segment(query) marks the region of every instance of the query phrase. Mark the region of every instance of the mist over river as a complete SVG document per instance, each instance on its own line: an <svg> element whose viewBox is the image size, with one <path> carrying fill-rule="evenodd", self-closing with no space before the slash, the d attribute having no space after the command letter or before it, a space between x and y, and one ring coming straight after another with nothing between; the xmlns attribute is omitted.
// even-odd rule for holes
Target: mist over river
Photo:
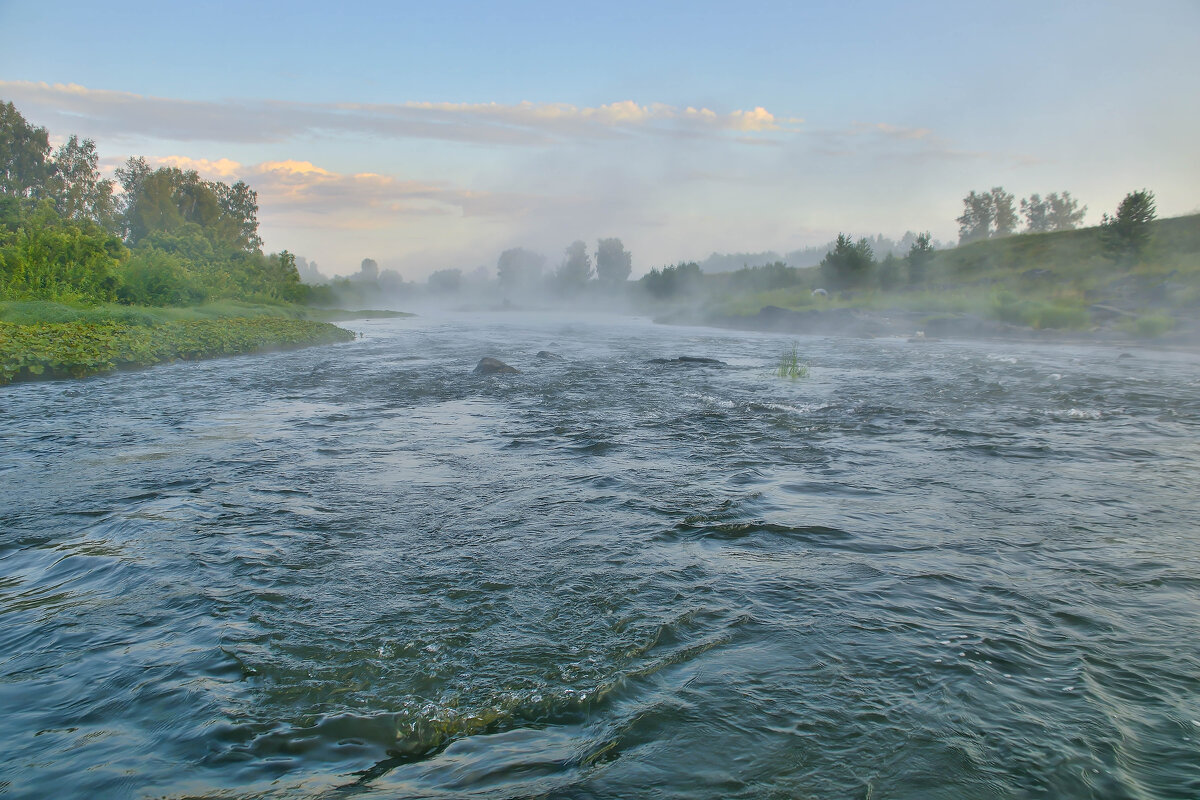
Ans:
<svg viewBox="0 0 1200 800"><path fill-rule="evenodd" d="M656 325L632 317L451 315L347 323L365 337L349 344L0 388L0 796L75 798L543 797L554 798L1197 798L1200 787L1200 355L1092 346L799 338L811 375L792 382L771 374L790 337ZM471 373L481 356L499 357L523 373L482 377ZM725 366L647 363L682 355L719 358Z"/></svg>

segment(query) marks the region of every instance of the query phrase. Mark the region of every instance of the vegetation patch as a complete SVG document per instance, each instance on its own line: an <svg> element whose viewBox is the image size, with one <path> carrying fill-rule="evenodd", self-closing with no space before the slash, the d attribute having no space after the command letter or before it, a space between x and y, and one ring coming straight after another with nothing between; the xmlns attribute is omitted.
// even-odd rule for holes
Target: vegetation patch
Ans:
<svg viewBox="0 0 1200 800"><path fill-rule="evenodd" d="M1176 320L1171 316L1164 314L1147 314L1122 323L1120 327L1127 332L1143 338L1158 338L1172 331L1176 325Z"/></svg>
<svg viewBox="0 0 1200 800"><path fill-rule="evenodd" d="M809 373L808 366L800 362L798 351L798 345L793 344L790 350L785 352L781 357L776 373L779 377L793 380L807 377Z"/></svg>
<svg viewBox="0 0 1200 800"><path fill-rule="evenodd" d="M416 316L413 313L379 309L351 310L332 308L310 308L303 309L305 318L320 320L330 322L363 319L405 318Z"/></svg>
<svg viewBox="0 0 1200 800"><path fill-rule="evenodd" d="M733 317L757 315L764 307L770 306L798 310L813 307L814 301L810 289L802 287L755 292L747 294L733 294L722 297L709 305L707 310L719 316Z"/></svg>
<svg viewBox="0 0 1200 800"><path fill-rule="evenodd" d="M329 323L276 317L248 317L175 321L148 325L114 321L90 322L78 321L26 324L0 323L0 384L21 380L55 377L80 377L107 372L122 367L138 367L179 360L187 360L348 341L354 339L354 334Z"/></svg>

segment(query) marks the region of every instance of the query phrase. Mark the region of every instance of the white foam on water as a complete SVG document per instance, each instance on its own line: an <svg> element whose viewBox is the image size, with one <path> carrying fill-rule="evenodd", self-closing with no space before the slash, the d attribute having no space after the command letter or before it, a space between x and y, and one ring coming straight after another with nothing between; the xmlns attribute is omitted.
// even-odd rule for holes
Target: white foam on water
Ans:
<svg viewBox="0 0 1200 800"><path fill-rule="evenodd" d="M715 397L711 395L700 393L687 392L682 395L689 398L696 399L707 405L728 409L732 409L736 407L735 401Z"/></svg>
<svg viewBox="0 0 1200 800"><path fill-rule="evenodd" d="M797 405L792 405L780 403L765 402L753 404L765 409L773 411L779 411L799 415L803 415L818 411L824 410L832 406L826 403L808 403Z"/></svg>

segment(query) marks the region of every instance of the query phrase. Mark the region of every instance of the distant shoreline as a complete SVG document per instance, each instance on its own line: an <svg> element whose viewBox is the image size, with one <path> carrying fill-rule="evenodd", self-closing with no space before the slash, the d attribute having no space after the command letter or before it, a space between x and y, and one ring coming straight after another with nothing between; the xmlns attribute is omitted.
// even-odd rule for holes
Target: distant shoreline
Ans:
<svg viewBox="0 0 1200 800"><path fill-rule="evenodd" d="M1115 347L1200 352L1200 337L1194 332L1177 332L1155 338L1140 338L1110 327L1098 327L1089 331L1046 328L1040 329L1001 322L970 314L926 313L900 310L884 311L845 308L794 310L767 305L756 314L739 316L681 312L656 317L655 322L668 325L701 325L726 329L807 336L827 336L865 339L878 338L905 338L916 343L944 341L1010 341L1051 344L1076 344L1103 345Z"/></svg>

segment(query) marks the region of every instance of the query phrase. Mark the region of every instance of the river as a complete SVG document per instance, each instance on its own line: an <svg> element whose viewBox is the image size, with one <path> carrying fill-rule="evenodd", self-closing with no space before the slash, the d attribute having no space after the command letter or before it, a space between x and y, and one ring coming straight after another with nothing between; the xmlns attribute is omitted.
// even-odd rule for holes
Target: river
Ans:
<svg viewBox="0 0 1200 800"><path fill-rule="evenodd" d="M1200 784L1200 355L1093 346L799 338L809 376L792 382L771 373L792 339L764 334L656 325L636 318L514 313L348 322L364 336L351 344L0 388L0 796L75 798L545 797L550 798L1197 798ZM502 358L523 373L479 378L471 370L483 355ZM682 355L720 358L724 366L648 363Z"/></svg>

